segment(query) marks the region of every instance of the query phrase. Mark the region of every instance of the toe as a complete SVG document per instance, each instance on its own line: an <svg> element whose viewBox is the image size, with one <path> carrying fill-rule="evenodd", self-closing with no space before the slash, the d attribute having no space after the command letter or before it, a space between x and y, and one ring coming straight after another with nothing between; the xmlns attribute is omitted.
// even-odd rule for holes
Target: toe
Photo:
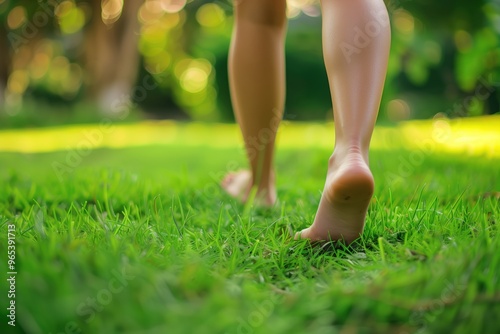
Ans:
<svg viewBox="0 0 500 334"><path fill-rule="evenodd" d="M300 231L295 234L294 239L295 240L297 240L308 239L307 234L308 229L304 229Z"/></svg>

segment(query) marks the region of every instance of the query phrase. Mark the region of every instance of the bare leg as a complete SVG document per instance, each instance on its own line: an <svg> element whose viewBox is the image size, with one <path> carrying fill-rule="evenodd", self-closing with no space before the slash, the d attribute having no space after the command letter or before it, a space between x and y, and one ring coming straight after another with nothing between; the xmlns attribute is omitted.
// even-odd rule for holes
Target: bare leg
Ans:
<svg viewBox="0 0 500 334"><path fill-rule="evenodd" d="M363 230L368 206L373 193L374 185L373 177L368 166L368 150L378 111L386 73L390 43L390 30L387 10L382 0L322 0L323 22L323 51L330 87L334 111L335 127L335 149L329 161L326 183L314 222L310 227L300 232L300 237L315 241L326 240L342 240L348 244L358 238Z"/></svg>
<svg viewBox="0 0 500 334"><path fill-rule="evenodd" d="M222 187L231 195L245 201L252 186L257 186L257 195L263 205L272 205L276 200L276 195L273 165L273 160L276 132L283 114L285 91L285 74L284 41L286 30L286 0L241 0L235 7L235 23L229 57L229 74L231 95L234 112L241 129L245 143L246 152L250 163L250 171L242 171L229 174L222 182Z"/></svg>

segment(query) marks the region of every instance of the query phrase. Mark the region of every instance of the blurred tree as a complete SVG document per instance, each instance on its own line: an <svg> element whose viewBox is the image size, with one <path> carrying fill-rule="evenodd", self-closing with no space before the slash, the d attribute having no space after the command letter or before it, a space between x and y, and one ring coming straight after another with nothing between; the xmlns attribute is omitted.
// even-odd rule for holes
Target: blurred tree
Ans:
<svg viewBox="0 0 500 334"><path fill-rule="evenodd" d="M10 74L11 56L11 50L8 39L8 34L9 30L7 25L7 21L8 15L12 6L11 1L0 1L0 114L4 109L6 94L6 90L8 79Z"/></svg>
<svg viewBox="0 0 500 334"><path fill-rule="evenodd" d="M139 62L138 44L140 28L139 22L137 17L139 9L143 3L143 0L91 0L91 19L85 31L86 38L85 51L85 66L88 78L87 84L90 97L97 101L102 110L106 112L115 112L123 110L123 104L128 102L133 87L137 78Z"/></svg>
<svg viewBox="0 0 500 334"><path fill-rule="evenodd" d="M0 103L1 111L5 110L5 103L20 101L22 95L25 91L28 85L28 80L22 67L29 63L30 51L30 46L35 40L39 38L41 28L37 26L30 21L30 15L35 12L38 5L36 2L25 0L16 1L10 0L0 0L0 48L1 52L0 59ZM17 63L13 62L17 59Z"/></svg>
<svg viewBox="0 0 500 334"><path fill-rule="evenodd" d="M5 91L10 71L9 69L11 60L10 59L10 50L8 41L7 36L7 32L4 26L4 22L0 22L0 110L3 109L4 102L5 96Z"/></svg>

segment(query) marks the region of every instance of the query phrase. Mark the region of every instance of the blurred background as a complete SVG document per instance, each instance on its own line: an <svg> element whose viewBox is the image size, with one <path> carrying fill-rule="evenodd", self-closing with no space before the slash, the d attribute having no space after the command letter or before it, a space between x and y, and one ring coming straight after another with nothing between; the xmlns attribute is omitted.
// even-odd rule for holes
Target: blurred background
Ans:
<svg viewBox="0 0 500 334"><path fill-rule="evenodd" d="M105 116L121 121L148 119L164 119L227 122L233 122L227 79L227 56L233 21L233 0L47 0L0 0L0 128L16 128L74 123L97 122ZM500 106L500 0L397 0L387 2L392 22L393 38L390 62L379 122L388 123L411 119L426 119L434 117L467 117L499 113ZM285 119L301 121L331 119L331 104L321 48L321 13L318 0L288 0L289 27L286 44L287 72L287 95Z"/></svg>

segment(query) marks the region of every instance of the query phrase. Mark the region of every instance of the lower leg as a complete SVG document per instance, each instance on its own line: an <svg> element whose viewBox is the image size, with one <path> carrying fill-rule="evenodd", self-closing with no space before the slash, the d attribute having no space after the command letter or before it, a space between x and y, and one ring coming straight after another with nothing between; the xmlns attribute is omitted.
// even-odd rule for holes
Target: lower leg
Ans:
<svg viewBox="0 0 500 334"><path fill-rule="evenodd" d="M286 23L286 0L250 0L240 2L235 8L235 24L229 56L229 73L231 97L235 116L240 126L244 139L246 152L250 163L250 171L230 174L221 184L227 192L234 196L245 200L251 186L256 186L258 190L258 195L263 199L265 204L272 205L276 199L273 168L273 158L276 133L283 114L285 90L284 42Z"/></svg>
<svg viewBox="0 0 500 334"><path fill-rule="evenodd" d="M330 159L325 187L313 225L301 232L301 237L313 240L343 240L348 243L359 237L363 230L368 206L373 192L374 184L372 175L368 166L368 150L378 111L386 73L390 42L390 29L387 11L382 0L322 0L323 20L323 47L325 63L329 80L334 111L335 129L335 149Z"/></svg>

